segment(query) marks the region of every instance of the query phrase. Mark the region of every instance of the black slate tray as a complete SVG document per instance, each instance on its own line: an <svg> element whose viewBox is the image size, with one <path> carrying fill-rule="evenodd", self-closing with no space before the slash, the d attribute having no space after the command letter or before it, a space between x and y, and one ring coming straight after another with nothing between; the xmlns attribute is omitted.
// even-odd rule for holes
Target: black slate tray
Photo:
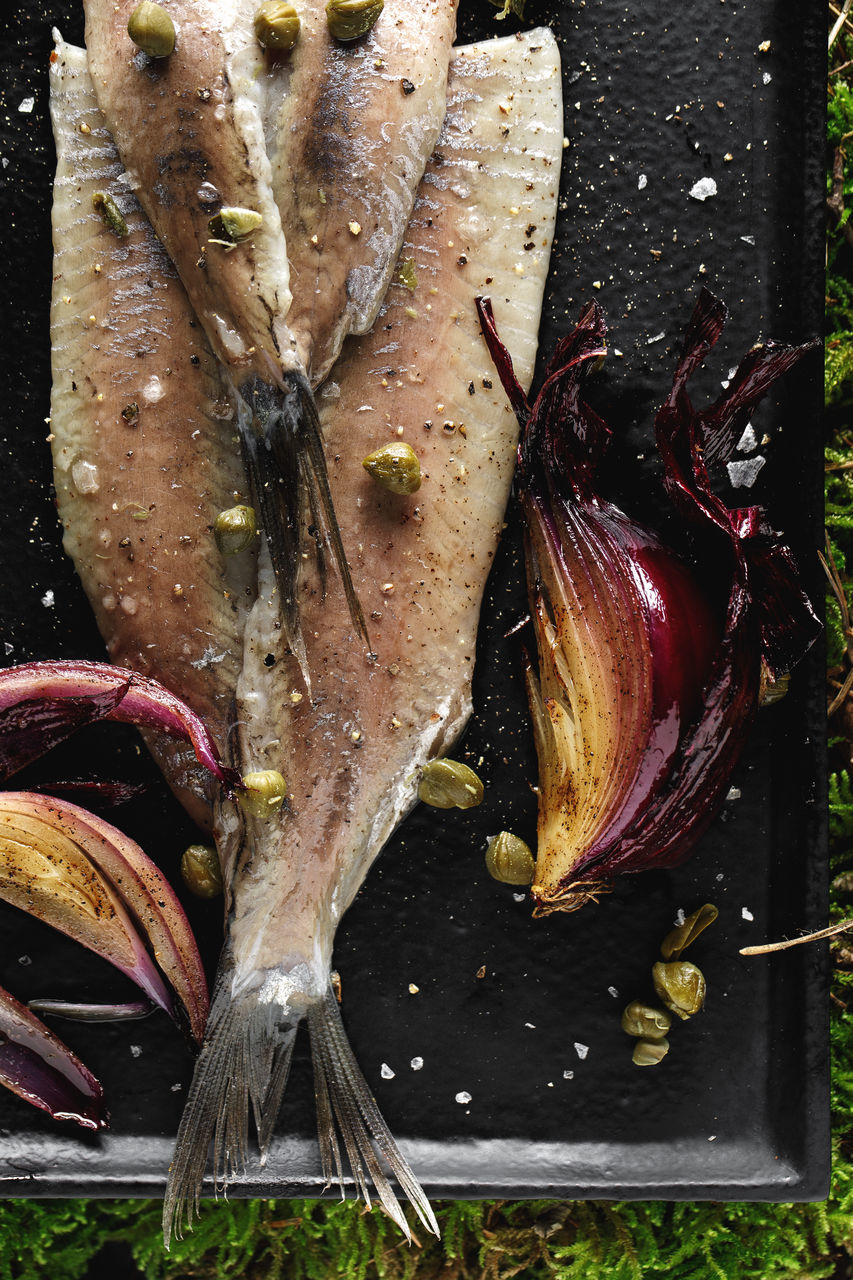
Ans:
<svg viewBox="0 0 853 1280"><path fill-rule="evenodd" d="M825 1197L829 1170L826 950L816 945L762 960L739 957L739 946L825 924L826 884L822 654L812 652L783 703L763 714L732 784L737 791L690 863L680 871L629 878L601 906L536 922L516 893L484 875L485 836L505 827L533 839L535 764L527 728L516 640L504 635L524 610L517 526L512 518L488 592L475 690L477 713L462 747L489 785L485 803L467 814L419 810L383 853L341 928L335 954L343 981L345 1023L381 1108L431 1195L803 1199ZM542 330L546 353L591 296L608 310L613 348L596 392L620 438L613 484L642 504L647 490L650 416L665 394L683 329L701 283L730 303L732 320L702 384L709 397L756 336L798 340L821 332L824 11L789 0L706 0L699 6L648 0L629 9L595 0L563 5L527 0L527 17L553 26L562 43L568 136L558 234ZM46 72L52 23L69 39L82 39L77 0L16 2L0 28L4 86L0 138L7 313L2 348L0 661L104 654L81 590L62 553L51 491L47 444L50 143ZM56 1026L104 1082L113 1117L112 1131L98 1138L52 1122L3 1091L0 1097L0 1191L10 1196L160 1194L191 1070L190 1058L172 1025L160 1015L119 1027ZM763 500L798 551L815 598L822 593L814 551L821 541L820 367L815 358L756 417L756 432L773 436L766 467L742 501ZM626 1000L649 992L649 968L677 910L716 901L721 919L694 948L710 984L706 1013L674 1031L672 1053L655 1071L635 1069L618 1017ZM147 780L151 789L118 817L171 875L193 831L128 729L94 728L40 767L41 777L79 776L82 770ZM128 995L124 981L87 953L6 907L0 910L0 981L20 997ZM317 1195L320 1190L307 1045L297 1054L275 1147L264 1171L253 1164L232 1195ZM186 904L212 970L219 944L219 907L191 900ZM462 0L461 37L505 32L485 0ZM703 176L716 180L716 194L702 203L688 194Z"/></svg>

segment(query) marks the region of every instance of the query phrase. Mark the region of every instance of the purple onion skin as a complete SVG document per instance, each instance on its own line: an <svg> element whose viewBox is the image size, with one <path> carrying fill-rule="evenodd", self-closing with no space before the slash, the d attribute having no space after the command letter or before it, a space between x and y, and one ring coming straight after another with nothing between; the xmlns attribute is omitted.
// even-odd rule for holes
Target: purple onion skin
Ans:
<svg viewBox="0 0 853 1280"><path fill-rule="evenodd" d="M203 723L185 702L157 681L108 664L85 661L62 661L32 662L0 671L0 780L4 780L45 753L83 725L102 719L116 720L159 731L191 743L199 760L229 791L240 782L237 772L222 765L217 747Z"/></svg>
<svg viewBox="0 0 853 1280"><path fill-rule="evenodd" d="M108 1127L108 1115L104 1106L102 1086L68 1047L4 989L0 988L0 1082L23 1099L59 1120L71 1120L88 1129L98 1130Z"/></svg>
<svg viewBox="0 0 853 1280"><path fill-rule="evenodd" d="M606 327L601 309L593 302L583 309L576 329L559 343L536 401L529 405L513 374L511 359L498 338L488 299L477 299L484 337L522 429L516 482L526 520L548 521L558 537L583 518L618 530L618 549L646 579L646 599L659 590L662 607L654 613L652 632L655 672L675 672L675 687L660 692L659 704L673 696L682 713L676 742L669 738L666 764L655 751L618 811L559 888L566 894L561 909L573 909L590 895L573 900L571 880L605 886L617 874L676 865L687 856L719 810L757 709L761 662L775 677L791 669L815 639L821 627L800 584L793 558L757 507L730 510L713 492L707 466L726 464L760 400L778 378L817 343L794 347L770 343L750 350L723 396L705 411L694 410L686 384L719 338L727 313L722 303L703 289L694 309L670 395L655 419L657 447L664 464L664 487L677 512L715 548L714 561L729 564L728 596L722 617L709 623L710 602L698 603L704 573L691 574L656 538L603 499L597 488L597 471L611 432L581 397L582 382L605 351ZM533 611L542 580L527 574Z"/></svg>

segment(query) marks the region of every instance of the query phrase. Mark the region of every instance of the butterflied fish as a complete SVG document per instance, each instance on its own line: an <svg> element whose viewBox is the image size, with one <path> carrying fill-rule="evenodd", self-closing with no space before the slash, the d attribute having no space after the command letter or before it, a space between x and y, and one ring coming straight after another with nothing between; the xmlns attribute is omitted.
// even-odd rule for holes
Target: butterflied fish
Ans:
<svg viewBox="0 0 853 1280"><path fill-rule="evenodd" d="M504 327L511 328L521 381L530 379L555 210L562 137L559 67L554 41L546 31L457 50L440 153L424 179L403 254L406 275L392 286L375 334L351 340L321 399L333 491L354 548L353 569L376 626L376 656L368 659L355 640L342 584L331 582L326 600L317 574L306 574L299 597L316 688L310 701L299 692L299 670L279 627L273 571L265 549L260 550L257 587L236 663L189 660L183 692L192 701L233 684L236 732L223 742L242 771L273 768L288 776L289 800L280 814L264 821L221 803L215 823L227 887L228 931L205 1048L197 1064L168 1186L164 1224L167 1237L198 1198L212 1137L218 1175L225 1181L246 1157L250 1097L263 1151L268 1145L284 1087L297 1023L307 1015L313 1047L321 1149L326 1177L342 1176L337 1131L342 1138L358 1189L367 1197L370 1178L390 1214L409 1231L385 1171L389 1168L428 1226L436 1225L428 1204L380 1116L348 1046L328 980L335 927L388 835L415 802L419 767L447 748L470 714L470 685L478 610L511 481L516 422L495 390L472 299L488 287ZM402 434L418 451L424 482L413 498L394 497L377 489L360 464L365 454ZM84 451L98 424L97 396L76 400L60 394L54 401L54 448ZM61 502L66 520L94 524L108 496L99 487L81 495L66 483ZM65 362L80 357L97 387L117 372L100 343L67 349ZM130 615L138 651L157 662L164 634L151 612ZM198 597L194 626L201 637L221 624L216 576L212 592ZM91 597L100 590L90 537L69 544ZM194 581L191 557L209 562L209 543L186 543L186 582ZM69 292L68 308L84 334L89 298ZM88 190L80 155L72 155L83 210ZM59 152L86 137L73 128L58 133ZM214 415L202 429L221 442L228 428ZM152 576L152 593L171 591L170 576ZM116 621L115 611L100 611L108 642ZM174 493L175 505L198 501L187 487ZM155 420L140 414L137 430L141 437ZM170 331L164 315L150 341ZM89 215L89 235L101 233L94 213ZM207 519L223 499L211 493ZM69 199L69 186L57 186L57 199ZM395 376L386 376L392 350Z"/></svg>

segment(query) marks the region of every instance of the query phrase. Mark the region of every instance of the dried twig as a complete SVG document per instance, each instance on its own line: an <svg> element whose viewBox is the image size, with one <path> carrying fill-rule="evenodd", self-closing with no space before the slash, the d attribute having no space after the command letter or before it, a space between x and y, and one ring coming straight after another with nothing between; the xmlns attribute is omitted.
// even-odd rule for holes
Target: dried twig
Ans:
<svg viewBox="0 0 853 1280"><path fill-rule="evenodd" d="M853 917L815 932L779 942L745 947L740 949L739 954L746 956L765 954L795 947L799 945L828 938L847 931L853 928Z"/></svg>

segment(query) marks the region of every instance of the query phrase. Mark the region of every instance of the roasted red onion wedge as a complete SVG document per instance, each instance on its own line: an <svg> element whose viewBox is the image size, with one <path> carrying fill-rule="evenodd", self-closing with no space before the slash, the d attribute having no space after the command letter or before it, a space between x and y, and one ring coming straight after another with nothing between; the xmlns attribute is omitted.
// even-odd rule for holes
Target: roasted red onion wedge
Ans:
<svg viewBox="0 0 853 1280"><path fill-rule="evenodd" d="M152 1001L180 1021L180 1014L139 933L148 941L159 966L181 1001L194 1039L201 1043L209 998L202 964L188 921L172 888L139 846L106 821L68 802L28 792L0 792L0 897L52 925L112 963L134 981Z"/></svg>
<svg viewBox="0 0 853 1280"><path fill-rule="evenodd" d="M158 731L191 742L198 761L228 788L238 783L238 774L222 765L217 747L202 721L183 700L155 680L108 664L86 661L40 661L0 670L0 780L8 777L62 741L82 725L107 718Z"/></svg>
<svg viewBox="0 0 853 1280"><path fill-rule="evenodd" d="M0 987L0 1083L28 1102L46 1111L55 1119L72 1120L86 1128L98 1130L106 1127L108 1122L101 1085L64 1043L45 1027L33 1014L6 991Z"/></svg>
<svg viewBox="0 0 853 1280"><path fill-rule="evenodd" d="M693 408L686 389L689 378L716 342L726 318L725 306L704 290L695 307L670 396L656 418L656 440L665 467L664 488L708 555L707 571L694 574L660 539L600 494L597 475L611 432L580 396L583 382L605 353L606 327L602 310L593 302L584 309L575 330L559 343L537 399L530 406L515 379L509 355L498 339L488 300L478 300L483 332L505 389L523 428L516 482L524 516L528 589L538 652L538 673L528 661L527 682L539 763L538 855L532 892L536 914L575 909L607 888L617 873L672 866L686 856L719 809L758 702L761 667L775 679L791 668L815 638L820 626L800 585L793 560L758 508L730 511L712 490L706 463L727 463L753 410L775 380L810 349L769 343L751 350L720 399L702 413ZM720 600L703 585L715 580L711 564L727 566Z"/></svg>

